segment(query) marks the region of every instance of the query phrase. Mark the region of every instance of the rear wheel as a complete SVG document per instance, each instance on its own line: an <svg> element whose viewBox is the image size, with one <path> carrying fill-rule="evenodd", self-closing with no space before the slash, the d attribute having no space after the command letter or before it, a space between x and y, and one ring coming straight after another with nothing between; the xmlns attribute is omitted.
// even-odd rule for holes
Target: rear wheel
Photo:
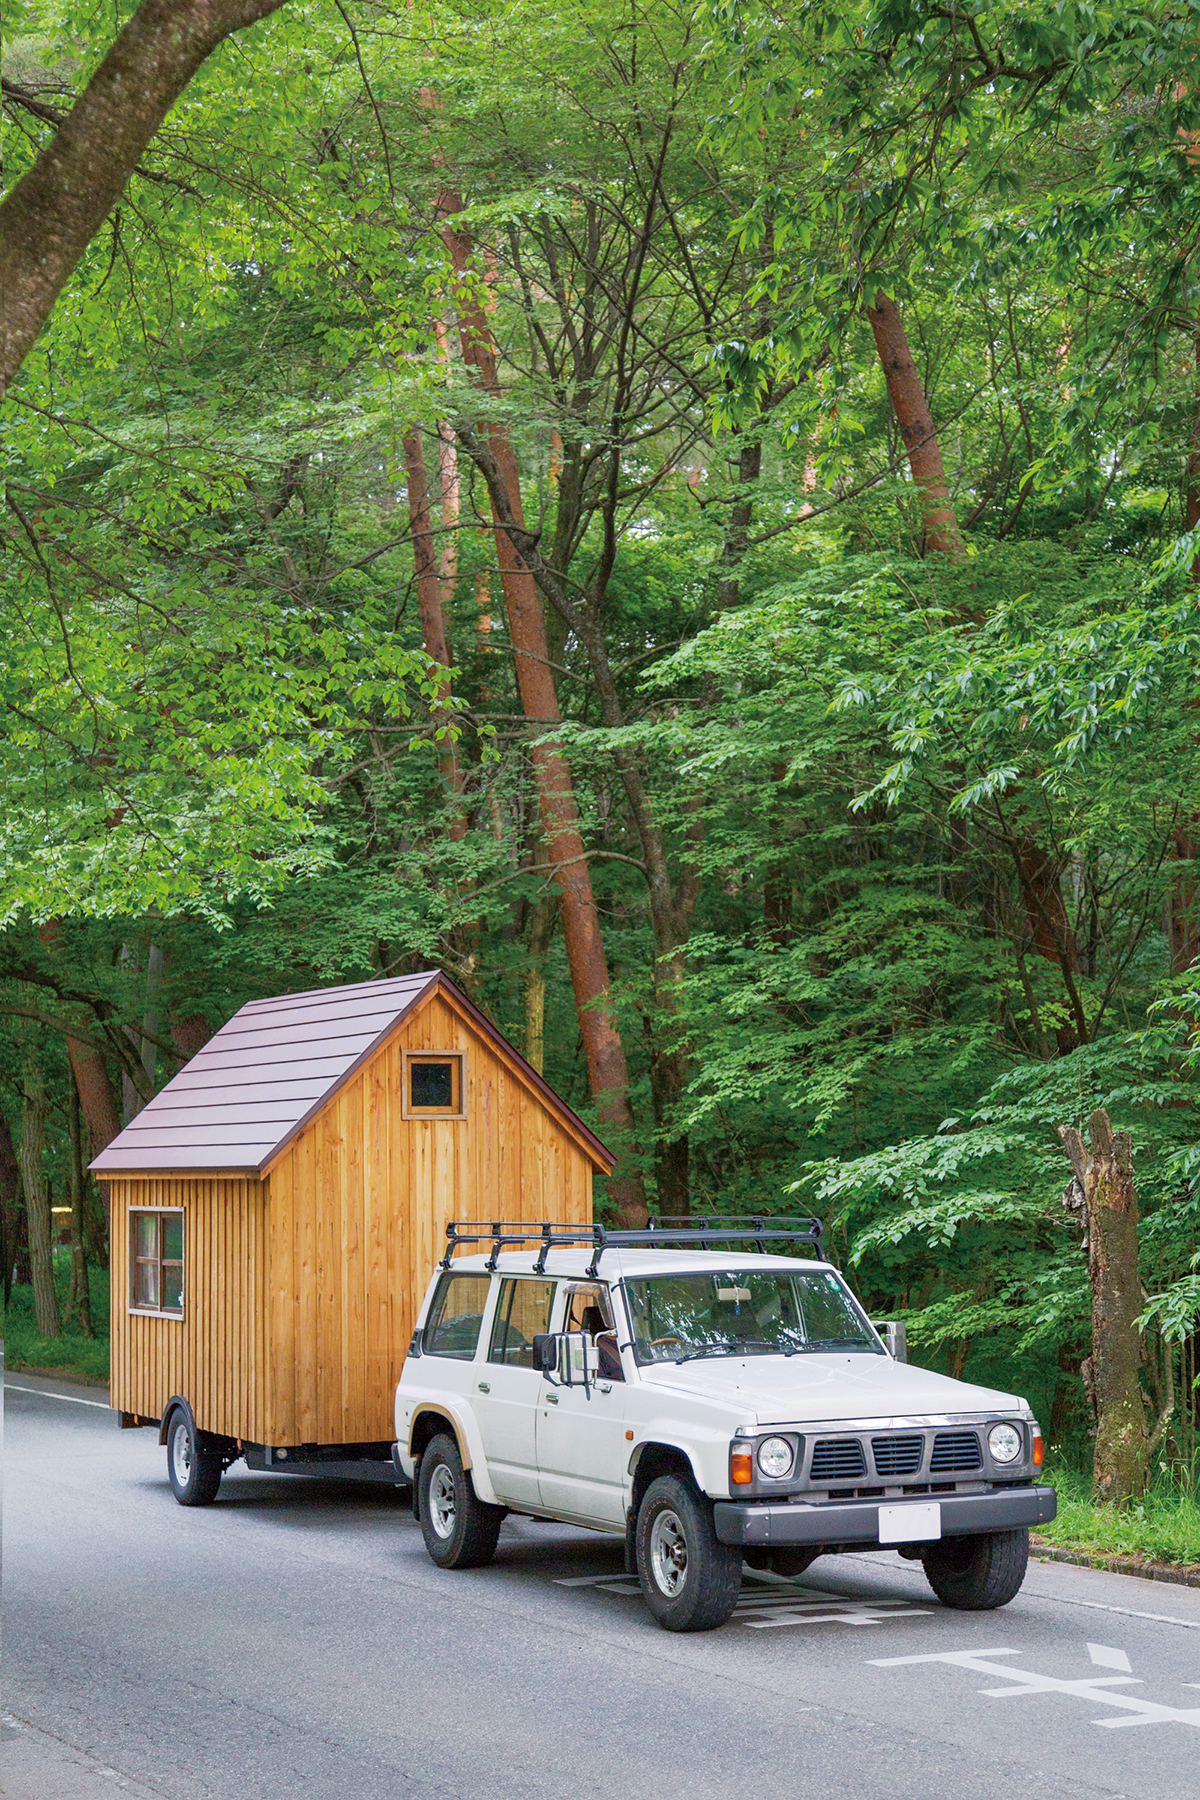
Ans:
<svg viewBox="0 0 1200 1800"><path fill-rule="evenodd" d="M734 1610L740 1589L742 1556L739 1548L721 1543L716 1535L710 1503L689 1483L677 1476L662 1476L650 1483L638 1512L636 1543L637 1570L643 1595L654 1617L663 1628L678 1632L711 1630L725 1623Z"/></svg>
<svg viewBox="0 0 1200 1800"><path fill-rule="evenodd" d="M170 1484L178 1503L187 1506L210 1505L217 1493L223 1471L222 1456L209 1442L209 1434L199 1431L188 1414L177 1407L171 1416L167 1431L167 1459Z"/></svg>
<svg viewBox="0 0 1200 1800"><path fill-rule="evenodd" d="M418 1477L420 1523L429 1556L441 1568L463 1569L485 1565L493 1558L505 1509L478 1500L469 1472L463 1466L457 1443L448 1435L439 1435L432 1440L421 1456Z"/></svg>
<svg viewBox="0 0 1200 1800"><path fill-rule="evenodd" d="M922 1556L926 1577L942 1604L961 1610L991 1610L1009 1603L1021 1588L1027 1567L1029 1540L1028 1529L1021 1529L942 1539L927 1546Z"/></svg>

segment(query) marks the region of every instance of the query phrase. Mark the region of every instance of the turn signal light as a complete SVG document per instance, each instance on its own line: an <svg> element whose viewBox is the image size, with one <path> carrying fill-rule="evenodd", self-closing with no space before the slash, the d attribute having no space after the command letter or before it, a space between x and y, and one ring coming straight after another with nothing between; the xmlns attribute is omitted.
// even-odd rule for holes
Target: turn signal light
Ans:
<svg viewBox="0 0 1200 1800"><path fill-rule="evenodd" d="M1040 1433L1035 1433L1033 1439L1032 1461L1035 1467L1041 1467L1044 1462L1044 1441Z"/></svg>
<svg viewBox="0 0 1200 1800"><path fill-rule="evenodd" d="M730 1473L731 1483L737 1485L751 1484L753 1480L753 1458L749 1449L745 1451L736 1450L731 1452L730 1461Z"/></svg>

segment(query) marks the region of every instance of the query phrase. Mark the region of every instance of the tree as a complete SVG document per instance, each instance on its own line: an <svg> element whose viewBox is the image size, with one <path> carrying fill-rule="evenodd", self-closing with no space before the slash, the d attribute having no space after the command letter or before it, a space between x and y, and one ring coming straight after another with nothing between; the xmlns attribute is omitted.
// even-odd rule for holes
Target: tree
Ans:
<svg viewBox="0 0 1200 1800"><path fill-rule="evenodd" d="M65 118L19 86L6 86L5 97L58 127L54 136L0 204L0 291L3 295L3 344L0 348L0 399L32 346L84 250L106 220L163 120L202 64L227 37L275 13L284 0L142 0Z"/></svg>

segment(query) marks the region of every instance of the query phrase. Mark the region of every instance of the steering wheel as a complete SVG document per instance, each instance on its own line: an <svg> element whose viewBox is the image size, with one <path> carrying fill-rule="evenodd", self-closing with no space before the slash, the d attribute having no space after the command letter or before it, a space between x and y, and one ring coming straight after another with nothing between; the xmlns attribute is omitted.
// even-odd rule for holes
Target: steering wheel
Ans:
<svg viewBox="0 0 1200 1800"><path fill-rule="evenodd" d="M669 1334L649 1341L649 1347L654 1347L665 1344L671 1343L679 1345L683 1345L686 1341L678 1336Z"/></svg>

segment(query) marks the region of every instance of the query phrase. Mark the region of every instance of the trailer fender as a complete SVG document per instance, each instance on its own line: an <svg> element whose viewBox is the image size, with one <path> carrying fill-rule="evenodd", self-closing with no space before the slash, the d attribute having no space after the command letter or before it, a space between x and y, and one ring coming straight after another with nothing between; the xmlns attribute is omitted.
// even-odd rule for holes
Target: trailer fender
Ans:
<svg viewBox="0 0 1200 1800"><path fill-rule="evenodd" d="M487 1504L499 1504L491 1483L478 1424L469 1406L452 1406L441 1397L436 1401L414 1401L413 1414L408 1435L408 1455L415 1461L419 1454L416 1444L427 1439L427 1433L421 1429L421 1422L434 1415L446 1420L454 1432L464 1469L470 1471L477 1498Z"/></svg>
<svg viewBox="0 0 1200 1800"><path fill-rule="evenodd" d="M161 1418L159 1444L164 1447L167 1443L168 1431L173 1413L178 1409L184 1413L193 1432L196 1430L194 1414L189 1402L184 1396L172 1395L166 1404Z"/></svg>

